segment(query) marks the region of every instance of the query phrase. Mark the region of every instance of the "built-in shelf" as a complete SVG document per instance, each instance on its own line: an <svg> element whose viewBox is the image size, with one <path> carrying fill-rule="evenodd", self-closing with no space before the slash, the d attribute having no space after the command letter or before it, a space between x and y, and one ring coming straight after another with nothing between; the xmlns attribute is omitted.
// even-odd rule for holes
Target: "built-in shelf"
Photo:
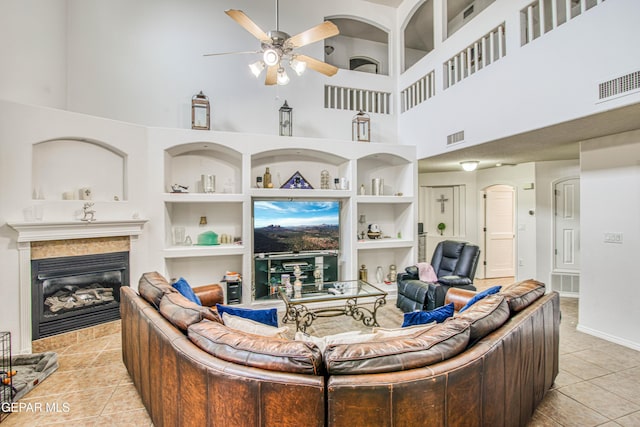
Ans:
<svg viewBox="0 0 640 427"><path fill-rule="evenodd" d="M223 244L225 245L201 246L197 245L187 246L173 246L164 249L164 258L170 258L202 257L215 256L242 255L245 253L245 247L242 245L233 245Z"/></svg>
<svg viewBox="0 0 640 427"><path fill-rule="evenodd" d="M397 203L414 203L414 198L410 196L357 196L357 202L360 203L374 204L378 203L382 204Z"/></svg>
<svg viewBox="0 0 640 427"><path fill-rule="evenodd" d="M244 201L244 195L231 193L165 193L163 197L164 201L174 203L207 203L214 202L218 203L229 202L240 202Z"/></svg>
<svg viewBox="0 0 640 427"><path fill-rule="evenodd" d="M251 197L264 198L320 198L324 199L335 198L343 198L351 196L349 190L319 190L311 189L313 190L293 189L259 189L255 188L250 190Z"/></svg>
<svg viewBox="0 0 640 427"><path fill-rule="evenodd" d="M386 239L381 239L358 240L356 245L357 249L362 250L374 249L395 248L406 248L413 247L415 243L413 240L395 239Z"/></svg>

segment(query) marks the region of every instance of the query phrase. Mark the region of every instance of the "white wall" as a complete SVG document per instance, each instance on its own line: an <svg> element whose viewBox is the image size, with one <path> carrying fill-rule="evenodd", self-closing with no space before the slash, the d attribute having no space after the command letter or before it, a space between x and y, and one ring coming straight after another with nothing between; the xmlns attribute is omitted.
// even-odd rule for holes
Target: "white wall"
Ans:
<svg viewBox="0 0 640 427"><path fill-rule="evenodd" d="M66 66L67 53L66 40L66 0L1 0L0 7L0 55L2 61L0 68L0 98L18 102L60 108L66 108L67 83Z"/></svg>
<svg viewBox="0 0 640 427"><path fill-rule="evenodd" d="M625 0L603 2L524 47L520 47L520 11L530 0L497 0L445 41L437 40L436 49L428 54L413 67L400 76L399 89L404 89L431 70L435 69L436 95L418 106L400 115L398 120L399 142L418 145L418 159L452 150L446 144L446 135L465 130L465 142L453 148L459 149L626 105L640 102L640 93L636 92L607 102L597 103L598 83L635 71L640 70L640 55L629 54L630 41L640 38L640 28L635 20L640 13L640 1ZM443 63L505 20L507 36L506 57L443 91ZM419 0L407 0L399 8L398 19L401 23L411 9Z"/></svg>
<svg viewBox="0 0 640 427"><path fill-rule="evenodd" d="M558 180L576 177L580 177L580 165L578 160L567 160L565 161L554 161L540 162L536 163L535 178L536 186L535 190L536 194L536 215L537 221L536 226L537 230L536 243L536 259L537 263L536 272L534 278L546 283L550 289L551 279L551 273L553 269L554 209L554 185Z"/></svg>
<svg viewBox="0 0 640 427"><path fill-rule="evenodd" d="M98 141L126 154L126 177L128 192L128 201L95 201L96 219L131 219L136 213L142 218L147 217L149 212L147 180L138 178L148 176L146 129L139 126L54 109L31 106L0 100L0 269L3 273L3 279L0 283L0 294L6 303L0 311L0 330L11 331L17 349L27 348L15 341L19 336L19 274L18 251L16 244L17 233L6 223L24 221L23 208L36 205L43 206L44 212L43 220L49 222L73 220L77 211L82 209L83 200L32 200L32 151L35 143L57 139L78 139ZM132 282L147 269L148 261L144 255L131 258L130 275ZM144 232L135 243L138 247L147 247L147 236L157 224L148 223ZM77 162L83 162L83 157L77 157Z"/></svg>
<svg viewBox="0 0 640 427"><path fill-rule="evenodd" d="M635 272L640 251L640 130L581 142L581 239L582 243L581 262L581 286L579 312L579 330L640 350L640 330L637 326L640 322L640 288L635 277ZM623 243L604 243L604 234L611 232L623 233Z"/></svg>
<svg viewBox="0 0 640 427"><path fill-rule="evenodd" d="M299 136L350 139L352 111L324 110L323 85L328 84L389 90L393 88L392 78L388 77L376 80L366 79L367 85L363 86L362 73L341 70L331 79L309 69L301 78L290 72L291 82L286 86L264 86L264 73L257 81L250 72L247 64L258 59L256 54L203 57L204 53L254 50L259 48L259 42L224 13L225 8L241 9L265 31L275 29L275 2L258 2L246 0L220 1L139 0L134 2L123 0L69 0L69 110L152 126L190 128L190 98L201 89L210 97L212 104L212 127L217 130L269 134L278 134L278 109L286 99L294 109L294 135ZM395 9L360 1L345 2L330 0L321 3L284 1L280 1L280 28L293 35L321 23L325 16L338 15L360 16L391 29L395 18ZM373 142L395 142L395 117L375 114L372 119L376 125L372 131ZM300 50L304 53L322 60L324 56L323 43L319 42Z"/></svg>

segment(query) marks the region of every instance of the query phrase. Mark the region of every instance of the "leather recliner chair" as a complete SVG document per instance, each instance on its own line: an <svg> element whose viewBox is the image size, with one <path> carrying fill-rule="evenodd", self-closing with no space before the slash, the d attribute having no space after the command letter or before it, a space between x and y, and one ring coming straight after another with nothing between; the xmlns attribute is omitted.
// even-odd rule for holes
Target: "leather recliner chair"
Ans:
<svg viewBox="0 0 640 427"><path fill-rule="evenodd" d="M419 280L418 270L416 266L406 267L405 272L398 273L397 277L398 293L396 305L404 312L420 310L431 310L443 305L447 291L452 287L475 291L476 289L473 283L480 253L479 247L465 242L449 241L442 241L437 245L432 257L431 264L438 278L437 283L429 283Z"/></svg>

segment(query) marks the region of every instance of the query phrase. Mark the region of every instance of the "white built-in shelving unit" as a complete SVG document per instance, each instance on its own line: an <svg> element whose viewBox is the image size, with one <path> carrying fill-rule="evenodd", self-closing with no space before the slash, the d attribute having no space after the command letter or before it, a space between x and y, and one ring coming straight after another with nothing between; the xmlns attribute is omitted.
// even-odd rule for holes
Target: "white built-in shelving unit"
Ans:
<svg viewBox="0 0 640 427"><path fill-rule="evenodd" d="M369 281L375 284L375 269L380 265L387 274L392 263L399 269L415 261L417 213L416 196L417 174L414 146L302 138L172 129L149 129L149 165L164 165L164 168L150 167L150 195L154 208L150 220L156 227L149 227L155 256L161 259L165 274L170 278L184 276L193 286L220 282L226 271L239 271L243 277L243 304L274 304L278 302L253 301L252 199L288 199L339 200L341 204L341 232L338 264L341 280L357 280L359 267L364 263L369 271ZM196 246L199 233L212 230L220 236L224 234L233 237L233 242L212 246ZM363 214L368 223L378 223L384 235L379 239L359 239L359 234L367 225L358 223ZM280 189L295 172L300 173L314 189ZM199 184L201 174L213 174L216 178L216 192L204 194ZM195 245L174 245L173 234L174 227L182 227ZM257 188L256 177L262 176L269 167L274 188ZM384 180L384 195L371 195L371 181L376 177ZM320 189L320 175L325 169L330 175L330 189ZM189 186L189 193L179 194L170 192L173 184ZM347 189L335 189L333 178L345 178L348 184ZM395 285L379 284L391 293L395 292ZM199 219L204 216L208 222L202 226ZM364 184L366 195L360 194Z"/></svg>

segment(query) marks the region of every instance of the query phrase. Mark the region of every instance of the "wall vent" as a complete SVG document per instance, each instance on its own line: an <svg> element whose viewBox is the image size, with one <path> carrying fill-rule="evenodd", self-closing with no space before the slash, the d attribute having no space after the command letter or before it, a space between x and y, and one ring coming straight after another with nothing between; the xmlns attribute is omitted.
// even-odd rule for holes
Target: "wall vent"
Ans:
<svg viewBox="0 0 640 427"><path fill-rule="evenodd" d="M447 136L447 145L450 145L458 143L464 141L464 131L461 131L457 132Z"/></svg>
<svg viewBox="0 0 640 427"><path fill-rule="evenodd" d="M561 273L551 273L551 282L552 290L559 292L561 296L578 296L580 291L580 278L579 274Z"/></svg>
<svg viewBox="0 0 640 427"><path fill-rule="evenodd" d="M601 100L635 90L640 88L640 70L608 81L599 84L599 99Z"/></svg>

